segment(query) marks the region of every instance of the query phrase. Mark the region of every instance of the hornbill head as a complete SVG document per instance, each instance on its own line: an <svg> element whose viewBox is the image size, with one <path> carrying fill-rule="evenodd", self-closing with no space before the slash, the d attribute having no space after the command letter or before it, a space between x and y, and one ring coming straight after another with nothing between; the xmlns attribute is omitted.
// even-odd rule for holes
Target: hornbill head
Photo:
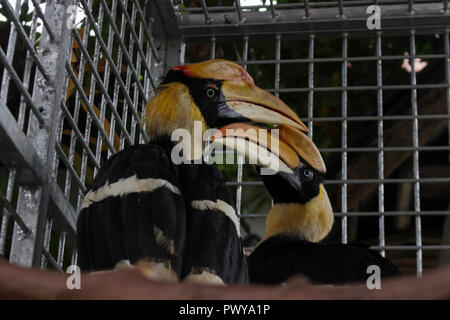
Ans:
<svg viewBox="0 0 450 320"><path fill-rule="evenodd" d="M334 217L331 204L323 184L323 179L326 172L326 167L318 149L305 132L291 126L281 125L272 131L242 123L229 125L223 128L214 136L215 142L232 148L249 158L253 157L255 166L274 202L274 206L269 213L266 223L265 239L278 234L291 234L312 242L317 242L323 239L330 231L333 224ZM246 128L240 131L236 128Z"/></svg>
<svg viewBox="0 0 450 320"><path fill-rule="evenodd" d="M162 84L155 91L155 96L148 102L145 119L146 131L151 141L163 135L170 136L173 131L179 128L183 128L193 132L195 121L201 121L204 130L210 128L219 128L228 124L239 122L254 122L268 124L282 124L289 125L300 130L307 130L305 126L294 112L279 99L255 85L252 77L238 64L226 60L216 59L194 64L174 67L168 71Z"/></svg>

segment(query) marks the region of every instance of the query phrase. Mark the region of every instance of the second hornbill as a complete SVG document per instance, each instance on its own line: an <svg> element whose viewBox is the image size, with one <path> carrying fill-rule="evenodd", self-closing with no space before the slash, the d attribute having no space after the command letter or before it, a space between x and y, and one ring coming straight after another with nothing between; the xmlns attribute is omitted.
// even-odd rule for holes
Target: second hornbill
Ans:
<svg viewBox="0 0 450 320"><path fill-rule="evenodd" d="M280 156L281 161L280 170L273 175L260 175L273 200L274 204L267 217L265 235L252 252L248 259L249 276L252 283L281 284L294 275L305 275L315 284L337 284L364 281L371 275L366 272L369 265L377 265L380 269L381 277L388 277L400 274L397 267L390 261L366 246L357 244L328 244L320 243L329 233L333 225L334 217L331 204L323 184L323 179L326 169L322 158L317 148L304 132L288 126L281 125L278 132ZM227 145L232 141L242 140L242 135L234 133L227 134L226 129L237 125L233 124L221 129L217 142ZM255 148L266 148L270 153L270 146L259 145L255 137L245 137L255 144ZM244 147L239 152L245 153Z"/></svg>
<svg viewBox="0 0 450 320"><path fill-rule="evenodd" d="M231 194L216 166L200 161L204 145L203 136L194 133L199 123L203 133L210 128L218 128L238 122L251 122L272 125L285 125L301 131L307 131L305 126L294 112L278 98L256 86L252 78L241 66L226 60L211 60L205 62L189 65L174 67L167 73L163 82L156 90L146 109L145 122L149 143L129 147L117 153L104 163L90 186L81 206L77 224L78 263L82 270L87 271L111 269L124 263L134 264L145 259L149 277L166 280L217 283L244 283L248 281L247 266L240 240L240 230ZM194 152L183 152L183 162L173 161L173 152L177 145L172 136L177 129L186 129L192 138L189 144ZM295 151L289 150L290 158L297 158Z"/></svg>

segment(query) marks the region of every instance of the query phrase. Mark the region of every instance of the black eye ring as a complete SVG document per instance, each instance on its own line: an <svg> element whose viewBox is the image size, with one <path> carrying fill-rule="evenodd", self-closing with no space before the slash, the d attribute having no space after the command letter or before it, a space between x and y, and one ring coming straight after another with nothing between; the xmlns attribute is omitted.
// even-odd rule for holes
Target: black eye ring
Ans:
<svg viewBox="0 0 450 320"><path fill-rule="evenodd" d="M216 91L212 88L208 88L206 92L206 94L209 98L213 98L216 94Z"/></svg>
<svg viewBox="0 0 450 320"><path fill-rule="evenodd" d="M311 180L313 178L313 174L312 170L308 169L305 169L303 172L303 174L307 179Z"/></svg>

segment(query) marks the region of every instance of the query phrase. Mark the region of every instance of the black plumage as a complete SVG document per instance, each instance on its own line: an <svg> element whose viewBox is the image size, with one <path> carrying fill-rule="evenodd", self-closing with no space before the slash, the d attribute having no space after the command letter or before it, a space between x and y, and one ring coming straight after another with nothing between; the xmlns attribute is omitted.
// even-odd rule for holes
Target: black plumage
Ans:
<svg viewBox="0 0 450 320"><path fill-rule="evenodd" d="M89 189L94 192L106 184L121 183L126 179L135 176L138 180L155 179L166 181L178 189L178 193L166 187L161 187L149 192L137 192L125 193L120 196L110 196L81 210L77 224L78 233L79 265L84 271L111 269L121 260L128 260L132 263L148 258L153 261L170 261L171 267L181 280L189 274L212 271L225 282L247 282L247 273L245 260L235 224L228 216L219 210L199 210L192 207L192 201L223 201L233 208L232 197L219 171L215 166L204 164L187 164L173 165L165 148L169 144L160 140L151 144L134 146L120 152L109 159L102 167Z"/></svg>
<svg viewBox="0 0 450 320"><path fill-rule="evenodd" d="M308 130L294 112L279 99L255 85L252 78L245 69L235 63L224 60L211 60L200 63L174 67L168 71L163 81L147 104L144 121L149 144L130 147L119 152L106 161L89 187L80 210L77 227L77 237L80 268L85 271L111 269L124 260L132 264L147 259L145 271L149 277L169 281L186 281L221 284L226 283L244 283L248 281L247 267L240 236L238 219L231 195L218 169L213 165L203 162L202 151L205 145L204 140L211 132L206 130L243 122L253 121L266 124L292 125L299 130Z"/></svg>
<svg viewBox="0 0 450 320"><path fill-rule="evenodd" d="M382 278L395 276L400 274L399 270L390 260L383 257L377 252L362 244L320 243L330 231L334 220L331 204L323 185L324 174L314 169L302 159L302 164L291 174L280 173L270 176L262 176L265 186L273 198L274 204L266 221L266 233L264 238L251 253L248 259L249 276L252 283L267 283L278 284L286 281L291 277L297 275L304 275L315 284L339 284L366 281L373 272L368 273L367 267L374 265L380 267L380 274Z"/></svg>
<svg viewBox="0 0 450 320"><path fill-rule="evenodd" d="M371 265L379 265L382 278L395 276L400 274L398 268L389 260L383 257L377 252L363 245L355 244L329 244L315 243L303 240L296 236L285 234L279 234L265 240L257 246L248 259L249 274L251 283L268 283L275 284L284 282L294 275L304 275L315 284L339 284L366 281L370 275L366 269Z"/></svg>
<svg viewBox="0 0 450 320"><path fill-rule="evenodd" d="M80 268L85 271L112 269L120 260L129 260L132 264L142 257L151 257L172 260L172 266L177 273L181 271L181 256L185 248L178 246L184 237L185 229L184 200L182 196L171 191L166 188L160 188L151 192L135 192L118 196L109 197L97 202L92 202L88 207L81 209L77 223L78 257ZM175 186L179 184L177 171L172 165L163 148L156 145L139 145L131 147L116 154L106 161L88 189L91 192L96 192L107 184L117 183L124 179L135 176L139 179L151 178L155 179L162 178ZM153 226L161 227L168 239L174 240L175 248L173 255L156 244Z"/></svg>

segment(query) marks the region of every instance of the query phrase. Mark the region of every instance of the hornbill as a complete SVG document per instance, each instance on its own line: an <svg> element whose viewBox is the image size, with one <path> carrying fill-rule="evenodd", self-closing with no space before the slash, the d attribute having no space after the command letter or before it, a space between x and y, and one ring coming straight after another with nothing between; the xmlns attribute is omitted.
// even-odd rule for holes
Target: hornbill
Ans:
<svg viewBox="0 0 450 320"><path fill-rule="evenodd" d="M185 281L216 283L244 283L248 281L247 265L240 241L240 230L231 195L217 167L202 161L203 136L195 133L199 124L203 132L211 128L218 128L234 123L251 122L269 125L283 125L305 131L306 127L294 112L279 99L255 85L253 79L241 66L226 60L211 60L195 64L174 67L170 69L146 106L145 125L149 143L129 147L115 154L104 163L89 187L81 206L77 224L78 263L82 270L87 271L111 269L124 264L134 264L145 260L148 277L173 281ZM175 160L179 144L172 140L177 129L185 129L193 139L182 142L189 147L178 152L184 161Z"/></svg>
<svg viewBox="0 0 450 320"><path fill-rule="evenodd" d="M279 170L272 175L260 174L265 186L273 199L274 204L267 217L265 235L249 256L248 263L250 283L284 283L289 277L299 274L306 276L315 284L333 284L364 281L371 275L366 273L369 265L379 265L382 278L399 274L397 267L390 261L366 246L357 244L328 244L320 243L330 232L334 219L332 207L323 184L323 180L326 168L318 149L305 133L289 126L280 125L278 130L280 160L283 164L278 166ZM226 128L238 126L232 124L221 129L221 133L217 135L216 142L227 145L242 139L243 135L231 131L227 135ZM260 145L255 137L245 137L258 148L264 148L271 152L269 144ZM242 148L238 152L246 153L246 149ZM258 170L262 168L257 164Z"/></svg>

